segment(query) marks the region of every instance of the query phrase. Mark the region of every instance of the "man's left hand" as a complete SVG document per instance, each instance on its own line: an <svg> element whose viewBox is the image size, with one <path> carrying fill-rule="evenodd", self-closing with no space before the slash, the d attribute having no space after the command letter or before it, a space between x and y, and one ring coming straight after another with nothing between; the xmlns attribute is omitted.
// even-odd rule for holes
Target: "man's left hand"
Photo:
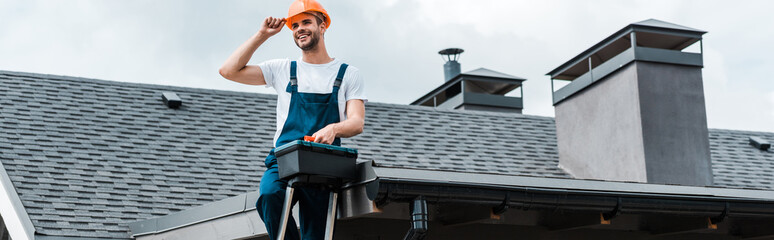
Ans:
<svg viewBox="0 0 774 240"><path fill-rule="evenodd" d="M337 137L346 138L355 136L363 132L365 111L364 101L360 99L352 99L347 101L346 108L346 113L347 115L346 120L336 123L330 124L313 134L316 143L332 144Z"/></svg>
<svg viewBox="0 0 774 240"><path fill-rule="evenodd" d="M330 124L311 135L315 138L314 142L319 143L328 144L332 144L335 139L336 135L336 130L334 124Z"/></svg>

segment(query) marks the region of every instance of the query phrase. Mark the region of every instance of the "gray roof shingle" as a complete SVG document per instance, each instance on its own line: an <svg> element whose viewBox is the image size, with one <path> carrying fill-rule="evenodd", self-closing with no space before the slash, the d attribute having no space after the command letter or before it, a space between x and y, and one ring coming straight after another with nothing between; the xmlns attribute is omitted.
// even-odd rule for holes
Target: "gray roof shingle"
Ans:
<svg viewBox="0 0 774 240"><path fill-rule="evenodd" d="M709 133L713 172L714 176L714 185L719 187L738 188L761 189L774 189L774 151L771 150L765 151L760 150L750 145L749 140L749 136L755 136L770 140L774 140L774 133L732 130L714 129L710 129Z"/></svg>
<svg viewBox="0 0 774 240"><path fill-rule="evenodd" d="M263 159L270 149L275 127L275 95L117 82L71 77L0 71L0 158L36 228L37 233L45 235L110 238L130 238L127 223L165 215L257 189L263 169ZM560 178L571 178L557 167L558 159L553 118L516 114L470 111L442 110L425 107L378 103L368 103L365 133L343 141L343 145L360 149L360 159L373 160L382 167L426 169L478 173ZM752 132L710 129L710 139L715 183L718 187L764 189L774 190L774 152L758 150L748 145L747 138L752 135L774 141L774 133ZM175 92L184 100L180 109L168 109L161 101L161 91Z"/></svg>

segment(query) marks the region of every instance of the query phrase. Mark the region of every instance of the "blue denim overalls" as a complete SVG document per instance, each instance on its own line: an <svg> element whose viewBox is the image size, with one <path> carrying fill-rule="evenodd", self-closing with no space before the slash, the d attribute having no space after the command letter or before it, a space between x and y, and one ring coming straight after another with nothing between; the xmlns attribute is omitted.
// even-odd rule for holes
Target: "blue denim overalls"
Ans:
<svg viewBox="0 0 774 240"><path fill-rule="evenodd" d="M339 122L338 91L348 64L341 64L331 93L327 94L307 93L298 92L296 69L297 65L296 61L292 61L290 67L290 81L285 90L291 94L288 116L275 146L280 146L291 141L300 140L305 136L310 136L319 130L330 124ZM287 181L278 178L277 160L272 149L265 161L266 170L260 182L260 196L256 203L257 209L266 226L270 239L277 239L278 230L285 196ZM300 217L301 233L304 240L317 239L323 239L325 228L325 219L327 212L329 191L316 188L296 188L293 203L300 202ZM291 213L288 223L285 239L296 240L301 239L294 219ZM332 144L340 147L340 139L336 138Z"/></svg>

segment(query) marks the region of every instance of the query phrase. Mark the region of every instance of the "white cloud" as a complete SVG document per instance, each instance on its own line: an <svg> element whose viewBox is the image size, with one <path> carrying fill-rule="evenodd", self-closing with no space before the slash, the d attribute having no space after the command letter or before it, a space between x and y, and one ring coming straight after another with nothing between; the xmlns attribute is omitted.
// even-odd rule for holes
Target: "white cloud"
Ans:
<svg viewBox="0 0 774 240"><path fill-rule="evenodd" d="M770 116L771 117L770 120L772 120L767 122L770 124L774 124L774 91L771 91L769 95L769 104Z"/></svg>
<svg viewBox="0 0 774 240"><path fill-rule="evenodd" d="M722 116L722 112L715 113L715 110L709 106L718 106L728 101L728 88L727 84L728 82L727 67L723 55L713 47L705 47L703 56L704 58L703 79L705 96L708 108L708 114Z"/></svg>

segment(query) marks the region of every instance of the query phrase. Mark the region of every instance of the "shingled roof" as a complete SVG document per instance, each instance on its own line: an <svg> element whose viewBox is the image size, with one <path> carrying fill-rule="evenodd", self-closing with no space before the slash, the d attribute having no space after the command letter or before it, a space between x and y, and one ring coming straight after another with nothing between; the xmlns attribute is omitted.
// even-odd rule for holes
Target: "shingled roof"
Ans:
<svg viewBox="0 0 774 240"><path fill-rule="evenodd" d="M126 239L130 238L128 223L161 216L255 190L264 168L263 159L270 149L275 126L275 95L118 82L71 77L0 71L0 160L35 228L37 235ZM369 102L365 132L356 138L343 140L345 146L360 149L360 159L375 161L379 167L451 171L455 172L557 178L572 178L559 168L554 122L553 118L518 114L471 111L442 110L425 107ZM748 144L749 135L774 140L774 133L709 129L715 187L774 190L774 152L755 149ZM184 101L179 109L168 108L161 101L161 91L176 92Z"/></svg>

